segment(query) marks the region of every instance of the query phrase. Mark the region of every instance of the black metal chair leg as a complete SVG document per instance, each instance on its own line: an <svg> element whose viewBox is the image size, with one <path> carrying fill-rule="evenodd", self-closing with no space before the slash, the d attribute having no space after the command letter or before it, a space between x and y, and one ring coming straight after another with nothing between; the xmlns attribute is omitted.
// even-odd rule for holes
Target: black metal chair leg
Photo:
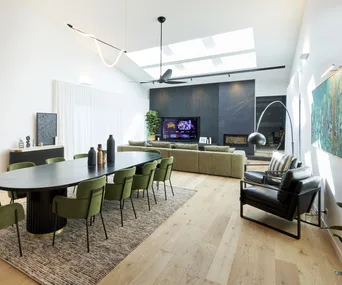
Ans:
<svg viewBox="0 0 342 285"><path fill-rule="evenodd" d="M148 188L146 189L148 204L149 210L150 212L150 203L149 199Z"/></svg>
<svg viewBox="0 0 342 285"><path fill-rule="evenodd" d="M100 215L102 222L105 234L106 239L108 239L107 233L104 221L102 214L102 212L100 212Z"/></svg>
<svg viewBox="0 0 342 285"><path fill-rule="evenodd" d="M123 198L122 203L122 209L124 209L125 200Z"/></svg>
<svg viewBox="0 0 342 285"><path fill-rule="evenodd" d="M240 217L243 217L243 204L244 203L240 202Z"/></svg>
<svg viewBox="0 0 342 285"><path fill-rule="evenodd" d="M153 184L152 185L152 190L155 202L156 205L157 203L157 202L154 189Z"/></svg>
<svg viewBox="0 0 342 285"><path fill-rule="evenodd" d="M121 225L123 228L123 204L122 206L123 200L120 200L120 209L121 221Z"/></svg>
<svg viewBox="0 0 342 285"><path fill-rule="evenodd" d="M134 205L132 198L131 196L130 198L131 202L134 214L134 215L137 220L137 217Z"/></svg>
<svg viewBox="0 0 342 285"><path fill-rule="evenodd" d="M165 200L167 200L167 196L166 189L165 180L164 182L164 190L165 196Z"/></svg>
<svg viewBox="0 0 342 285"><path fill-rule="evenodd" d="M172 194L174 197L173 185L172 187L171 179L169 179L169 181L171 188Z"/></svg>
<svg viewBox="0 0 342 285"><path fill-rule="evenodd" d="M86 223L86 228L87 242L87 251L89 254L90 250L89 243L89 238L88 223L88 219L85 219Z"/></svg>
<svg viewBox="0 0 342 285"><path fill-rule="evenodd" d="M295 238L300 239L301 237L301 222L300 211L299 206L299 202L298 200L297 213L297 237Z"/></svg>
<svg viewBox="0 0 342 285"><path fill-rule="evenodd" d="M57 225L57 217L58 219L57 210L57 203L55 204L56 206L56 213L53 215L55 215L54 220L54 228L53 237L52 246L54 246L55 240L55 236Z"/></svg>
<svg viewBox="0 0 342 285"><path fill-rule="evenodd" d="M17 237L19 246L19 251L21 258L22 256L22 252L21 243L19 230L18 221L18 212L16 208L15 213L15 221L17 233Z"/></svg>

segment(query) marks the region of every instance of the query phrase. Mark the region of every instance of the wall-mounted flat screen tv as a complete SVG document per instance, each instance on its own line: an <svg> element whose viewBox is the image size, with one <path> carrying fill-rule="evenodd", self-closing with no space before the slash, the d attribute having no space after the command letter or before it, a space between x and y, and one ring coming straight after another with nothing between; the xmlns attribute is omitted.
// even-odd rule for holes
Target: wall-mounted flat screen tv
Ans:
<svg viewBox="0 0 342 285"><path fill-rule="evenodd" d="M162 117L162 133L161 140L199 140L199 125L200 117Z"/></svg>

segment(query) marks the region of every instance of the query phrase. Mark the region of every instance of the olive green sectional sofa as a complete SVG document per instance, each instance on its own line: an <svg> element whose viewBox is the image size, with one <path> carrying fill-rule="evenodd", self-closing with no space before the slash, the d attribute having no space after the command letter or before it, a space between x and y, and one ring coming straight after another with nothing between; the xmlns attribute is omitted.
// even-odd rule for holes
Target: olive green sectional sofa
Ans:
<svg viewBox="0 0 342 285"><path fill-rule="evenodd" d="M204 151L198 151L198 145L194 144L176 144L172 145L166 142L158 142L152 143L152 146L148 146L142 142L140 145L124 145L116 147L118 152L125 151L147 151L150 149L158 149L163 157L167 157L174 156L173 170L190 172L231 177L242 179L244 176L244 165L246 161L246 156L244 151L231 149L228 153L226 147L210 146ZM129 142L132 144L139 144L137 143Z"/></svg>

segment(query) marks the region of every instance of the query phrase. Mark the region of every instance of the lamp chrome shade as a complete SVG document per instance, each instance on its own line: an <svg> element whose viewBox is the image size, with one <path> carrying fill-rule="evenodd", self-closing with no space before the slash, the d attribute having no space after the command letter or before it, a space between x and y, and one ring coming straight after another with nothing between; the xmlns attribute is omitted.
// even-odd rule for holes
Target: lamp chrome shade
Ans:
<svg viewBox="0 0 342 285"><path fill-rule="evenodd" d="M248 142L255 145L265 145L266 143L266 139L264 135L258 132L255 132L251 133L248 137Z"/></svg>

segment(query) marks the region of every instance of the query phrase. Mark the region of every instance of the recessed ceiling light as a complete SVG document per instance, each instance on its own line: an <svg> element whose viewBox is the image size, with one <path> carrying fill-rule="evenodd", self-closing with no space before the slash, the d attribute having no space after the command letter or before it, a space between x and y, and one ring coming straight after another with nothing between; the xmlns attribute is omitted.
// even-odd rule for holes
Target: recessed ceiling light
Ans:
<svg viewBox="0 0 342 285"><path fill-rule="evenodd" d="M307 60L309 56L309 53L303 53L302 55L301 53L300 59L303 60Z"/></svg>

